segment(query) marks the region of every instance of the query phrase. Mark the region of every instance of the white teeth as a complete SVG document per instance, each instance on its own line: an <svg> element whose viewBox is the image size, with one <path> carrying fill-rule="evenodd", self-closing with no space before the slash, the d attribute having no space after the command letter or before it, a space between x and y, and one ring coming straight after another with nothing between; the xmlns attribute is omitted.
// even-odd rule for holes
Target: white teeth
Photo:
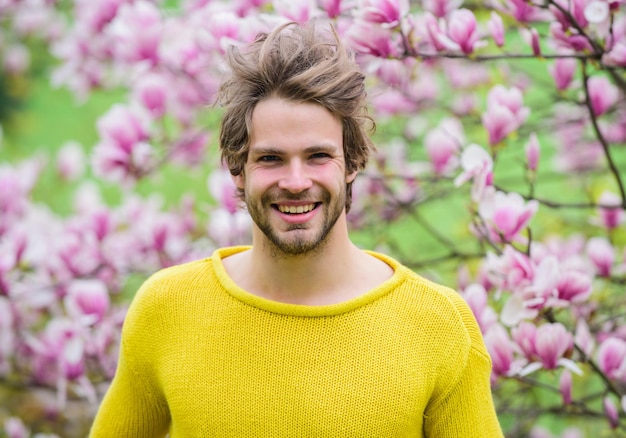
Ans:
<svg viewBox="0 0 626 438"><path fill-rule="evenodd" d="M315 208L315 204L307 204L309 205L290 206L278 205L278 208L280 212L284 213L295 214L299 214L308 212Z"/></svg>

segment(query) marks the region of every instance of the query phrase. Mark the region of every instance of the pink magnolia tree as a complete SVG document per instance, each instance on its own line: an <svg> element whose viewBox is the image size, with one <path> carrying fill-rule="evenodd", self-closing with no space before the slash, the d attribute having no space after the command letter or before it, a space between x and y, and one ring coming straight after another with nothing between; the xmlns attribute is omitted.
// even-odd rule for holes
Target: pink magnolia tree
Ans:
<svg viewBox="0 0 626 438"><path fill-rule="evenodd" d="M115 369L119 336L126 306L138 282L157 269L210 254L215 247L249 242L250 218L237 202L228 172L219 166L211 121L216 90L225 71L224 54L227 46L242 44L286 21L332 23L367 73L371 108L379 124L377 157L355 183L350 221L357 239L389 253L417 271L456 287L474 311L493 361L492 384L497 407L508 436L584 437L584 426L626 433L626 207L626 3L622 0L538 0L534 1L394 0L186 0L168 8L163 2L144 0L25 0L0 2L0 58L6 76L29 70L29 41L42 40L56 60L49 80L56 86L69 88L80 102L105 89L125 90L125 98L107 109L95 123L99 139L87 153L69 138L55 157L0 164L0 379L11 388L52 388L56 399L46 404L45 416L58 422L71 400L85 400L95 407ZM207 197L180 195L180 202L170 206L157 195L139 196L138 185L198 167L206 179ZM55 165L59 180L76 183L71 215L61 216L30 196L44 165ZM5 435L21 438L37 431L15 413L5 421ZM103 202L98 189L105 183L119 185L123 198L116 206Z"/></svg>

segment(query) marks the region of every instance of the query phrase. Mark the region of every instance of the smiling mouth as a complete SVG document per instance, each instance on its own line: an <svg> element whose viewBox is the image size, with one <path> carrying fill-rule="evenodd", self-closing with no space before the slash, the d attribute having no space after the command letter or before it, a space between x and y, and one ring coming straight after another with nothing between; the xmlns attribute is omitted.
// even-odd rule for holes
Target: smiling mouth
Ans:
<svg viewBox="0 0 626 438"><path fill-rule="evenodd" d="M276 205L275 208L282 213L289 214L302 214L307 213L311 211L317 207L320 203L312 203L310 204L294 206L280 205Z"/></svg>

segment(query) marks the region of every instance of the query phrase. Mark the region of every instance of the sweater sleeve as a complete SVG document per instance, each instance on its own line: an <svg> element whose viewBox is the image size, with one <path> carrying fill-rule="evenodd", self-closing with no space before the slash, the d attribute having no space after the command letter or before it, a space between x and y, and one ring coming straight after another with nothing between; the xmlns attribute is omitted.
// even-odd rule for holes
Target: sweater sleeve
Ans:
<svg viewBox="0 0 626 438"><path fill-rule="evenodd" d="M165 437L168 431L170 420L167 404L158 387L154 371L153 360L158 353L155 347L160 332L155 325L158 315L153 310L158 304L154 299L155 291L148 281L139 291L130 307L124 323L118 364L114 378L99 408L90 432L89 438L129 437L146 438Z"/></svg>
<svg viewBox="0 0 626 438"><path fill-rule="evenodd" d="M445 392L445 396L435 401L427 409L425 413L424 431L426 437L447 438L500 438L504 436L499 423L494 406L491 392L490 379L492 364L484 343L478 326L470 309L459 295L455 293L450 297L458 310L470 343L466 358L458 363L460 368L457 379L451 382Z"/></svg>

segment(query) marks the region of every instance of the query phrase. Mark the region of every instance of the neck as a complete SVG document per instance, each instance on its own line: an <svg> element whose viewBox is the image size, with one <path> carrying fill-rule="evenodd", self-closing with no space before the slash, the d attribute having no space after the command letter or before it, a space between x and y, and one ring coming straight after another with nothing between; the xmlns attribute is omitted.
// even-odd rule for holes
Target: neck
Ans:
<svg viewBox="0 0 626 438"><path fill-rule="evenodd" d="M253 244L246 267L248 272L248 288L254 293L278 301L302 304L318 304L342 301L345 297L341 295L347 283L354 275L354 267L363 253L350 242L344 214L335 225L324 243L314 250L300 255L279 254L273 244L269 243L259 230L254 235Z"/></svg>

